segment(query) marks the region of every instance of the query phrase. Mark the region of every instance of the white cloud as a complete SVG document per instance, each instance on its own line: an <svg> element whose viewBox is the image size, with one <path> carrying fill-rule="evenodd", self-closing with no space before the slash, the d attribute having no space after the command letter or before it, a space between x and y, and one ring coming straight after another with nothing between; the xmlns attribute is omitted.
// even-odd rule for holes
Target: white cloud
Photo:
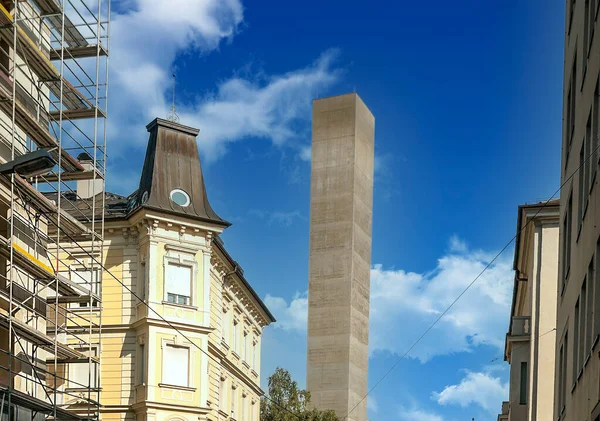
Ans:
<svg viewBox="0 0 600 421"><path fill-rule="evenodd" d="M143 127L155 117L166 117L171 101L172 72L177 58L185 54L190 56L207 54L219 48L223 41L233 39L244 19L244 9L240 0L174 0L170 2L157 2L153 0L130 0L125 8L123 4L113 12L111 40L111 84L109 132L111 155L119 160L131 146L144 147L148 137ZM194 92L192 87L177 85L180 100L177 105L180 122L200 129L199 142L204 159L215 159L224 153L228 143L252 137L267 139L279 146L304 134L298 127L298 122L309 121L311 100L318 89L324 89L336 81L339 73L332 65L337 53L331 50L324 53L313 63L304 68L277 75L262 77L257 81L250 75L247 79L237 76L221 81L212 94L202 96ZM187 98L194 98L186 102L182 101L184 90Z"/></svg>
<svg viewBox="0 0 600 421"><path fill-rule="evenodd" d="M339 72L332 67L338 53L334 49L324 52L312 65L305 68L269 78L265 84L237 78L230 79L219 85L216 95L195 106L187 107L181 114L183 120L202 128L204 134L199 137L200 146L211 160L224 153L226 143L242 140L249 137L269 139L276 145L281 145L291 140L298 140L308 136L308 132L298 132L297 122L308 122L310 118L311 101L318 89L328 87L338 79Z"/></svg>
<svg viewBox="0 0 600 421"><path fill-rule="evenodd" d="M420 409L401 409L398 414L401 421L443 421L443 418L437 414Z"/></svg>
<svg viewBox="0 0 600 421"><path fill-rule="evenodd" d="M378 413L378 408L379 410L378 404L376 400L372 395L368 395L367 400L367 408L369 412L374 414L377 413Z"/></svg>
<svg viewBox="0 0 600 421"><path fill-rule="evenodd" d="M509 387L509 383L503 383L501 379L493 376L488 373L481 373L467 372L467 375L463 378L459 384L447 386L440 393L433 393L432 398L442 405L455 404L466 407L472 404L477 404L490 413L497 413L500 403L508 397Z"/></svg>
<svg viewBox="0 0 600 421"><path fill-rule="evenodd" d="M309 144L308 146L304 146L300 148L300 152L299 157L300 155L301 160L308 162L312 161L311 160L311 147Z"/></svg>
<svg viewBox="0 0 600 421"><path fill-rule="evenodd" d="M465 245L464 252L451 251L438 260L437 266L431 272L423 274L384 268L380 265L375 265L371 272L371 314L370 347L372 352L386 351L397 354L403 354L421 334L427 329L486 266L491 256L480 251L469 251ZM479 345L491 345L501 350L507 326L507 313L510 306L512 272L508 254L490 267L428 334L411 352L410 356L425 361L434 356L469 351Z"/></svg>
<svg viewBox="0 0 600 421"><path fill-rule="evenodd" d="M275 328L294 331L302 333L306 331L307 322L308 300L307 294L296 293L293 299L289 305L287 304L286 300L280 297L274 297L267 294L264 300L264 302L274 315L277 321L274 325Z"/></svg>
<svg viewBox="0 0 600 421"><path fill-rule="evenodd" d="M430 272L424 274L384 268L377 263L371 270L371 309L370 348L372 353L385 352L402 355L414 342L475 278L491 260L492 254L468 249L463 241L455 237L454 242L462 252L451 251L438 260L436 267ZM504 338L508 323L507 316L511 301L512 273L509 254L503 256L487 270L411 353L410 357L419 359L424 362L437 355L444 355L459 352L471 352L476 346L485 345L492 346L499 350L503 348ZM294 322L284 321L279 328L306 332L307 300L305 295L296 296L288 306L286 299L268 296L278 306L274 311L284 314L287 320L293 318Z"/></svg>
<svg viewBox="0 0 600 421"><path fill-rule="evenodd" d="M453 252L464 253L468 251L468 247L466 243L456 235L454 235L450 238L449 243L449 248L451 252Z"/></svg>
<svg viewBox="0 0 600 421"><path fill-rule="evenodd" d="M191 54L200 54L209 52L217 48L223 39L232 37L243 20L243 8L239 0L174 0L170 2L157 2L153 0L131 0L129 8L116 11L113 15L111 30L111 99L110 109L111 117L110 125L112 136L119 137L125 133L129 136L145 138L143 127L160 111L160 116L165 116L166 104L165 93L169 91L172 65L178 55L185 51ZM124 128L132 131L122 132Z"/></svg>

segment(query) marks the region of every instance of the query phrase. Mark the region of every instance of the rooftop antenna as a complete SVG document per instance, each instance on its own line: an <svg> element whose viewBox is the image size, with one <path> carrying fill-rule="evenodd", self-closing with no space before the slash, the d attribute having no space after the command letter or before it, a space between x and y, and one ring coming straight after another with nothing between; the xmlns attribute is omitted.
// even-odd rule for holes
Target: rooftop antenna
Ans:
<svg viewBox="0 0 600 421"><path fill-rule="evenodd" d="M179 122L179 117L177 113L176 114L175 99L175 95L176 75L172 74L173 79L172 94L172 106L167 116L167 120L168 120L175 123Z"/></svg>

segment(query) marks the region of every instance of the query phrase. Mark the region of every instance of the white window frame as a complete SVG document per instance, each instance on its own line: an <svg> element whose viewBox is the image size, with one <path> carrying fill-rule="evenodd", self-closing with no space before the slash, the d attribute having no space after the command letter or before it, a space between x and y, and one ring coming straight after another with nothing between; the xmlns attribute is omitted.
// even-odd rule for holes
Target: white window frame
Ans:
<svg viewBox="0 0 600 421"><path fill-rule="evenodd" d="M68 272L61 272L61 274L73 282L81 286L85 290L91 291L94 294L98 295L102 273L102 269L98 266L92 268L79 264L75 265L70 265ZM89 310L89 301L83 301L85 302L73 303L68 307L74 310L82 309ZM85 283L82 276L77 274L76 272L85 272L96 273L96 281L92 280L93 276L91 276L90 283ZM94 300L92 308L98 308L98 301Z"/></svg>
<svg viewBox="0 0 600 421"><path fill-rule="evenodd" d="M162 368L161 377L161 386L168 386L188 388L192 388L191 386L193 383L193 355L191 347L187 344L179 344L172 341L167 341L163 340L161 352L161 364ZM169 383L165 381L165 367L166 369L165 358L166 354L165 351L167 347L178 348L186 349L188 353L187 370L187 384L184 385L178 384Z"/></svg>
<svg viewBox="0 0 600 421"><path fill-rule="evenodd" d="M194 260L185 259L181 254L177 257L173 256L165 256L163 264L163 303L171 305L191 307L195 307L195 297L197 289L197 285L196 285L198 277L197 264ZM168 265L175 265L189 268L191 273L190 278L190 296L188 302L185 304L181 304L170 302L168 297L169 293L167 290L167 269Z"/></svg>
<svg viewBox="0 0 600 421"><path fill-rule="evenodd" d="M148 300L147 293L148 293L148 289L146 285L147 275L146 271L147 269L146 259L144 258L140 260L139 269L139 274L138 278L140 298L145 302Z"/></svg>
<svg viewBox="0 0 600 421"><path fill-rule="evenodd" d="M228 304L223 306L222 323L222 337L225 343L229 345L231 340L230 335L231 337L231 326L230 315L232 310Z"/></svg>
<svg viewBox="0 0 600 421"><path fill-rule="evenodd" d="M257 352L257 348L258 342L256 337L254 337L252 343L252 361L251 368L256 371L256 364Z"/></svg>
<svg viewBox="0 0 600 421"><path fill-rule="evenodd" d="M243 360L247 362L248 358L247 359L248 346L247 342L249 334L247 330L245 329L243 329L242 348L242 354L241 356Z"/></svg>
<svg viewBox="0 0 600 421"><path fill-rule="evenodd" d="M241 416L242 414L241 420L246 420L247 418L247 410L246 406L247 400L247 395L244 393L242 393L241 408Z"/></svg>
<svg viewBox="0 0 600 421"><path fill-rule="evenodd" d="M219 407L221 411L226 412L227 396L227 377L222 375L220 379L219 400Z"/></svg>
<svg viewBox="0 0 600 421"><path fill-rule="evenodd" d="M234 384L231 389L231 404L230 409L231 407L230 414L231 418L236 419L237 415L237 411L238 407L237 402L237 388L238 386Z"/></svg>
<svg viewBox="0 0 600 421"><path fill-rule="evenodd" d="M239 352L238 349L238 335L239 319L238 321L234 314L234 316L232 334L232 349L236 354Z"/></svg>
<svg viewBox="0 0 600 421"><path fill-rule="evenodd" d="M76 384L71 385L71 380L75 375L75 370L81 370L88 374L90 369L89 365L89 361L85 362L73 363L68 365L68 389L87 389L87 380L80 385ZM98 375L97 370L98 368L97 363L91 363L91 374L92 372L90 388L94 388L98 387L97 385ZM79 348L74 348L79 352L87 356L87 353L90 351L90 347L83 346ZM98 346L91 346L93 356L98 356Z"/></svg>
<svg viewBox="0 0 600 421"><path fill-rule="evenodd" d="M146 347L144 342L140 342L138 345L138 364L137 385L146 385L145 379L146 375L146 363L147 359L146 354Z"/></svg>

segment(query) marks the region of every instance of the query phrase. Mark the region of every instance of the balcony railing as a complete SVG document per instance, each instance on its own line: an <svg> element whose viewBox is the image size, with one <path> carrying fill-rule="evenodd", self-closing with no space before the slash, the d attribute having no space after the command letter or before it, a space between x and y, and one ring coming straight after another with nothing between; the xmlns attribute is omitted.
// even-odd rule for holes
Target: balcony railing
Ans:
<svg viewBox="0 0 600 421"><path fill-rule="evenodd" d="M514 316L512 319L510 335L515 336L530 336L530 330L531 316Z"/></svg>

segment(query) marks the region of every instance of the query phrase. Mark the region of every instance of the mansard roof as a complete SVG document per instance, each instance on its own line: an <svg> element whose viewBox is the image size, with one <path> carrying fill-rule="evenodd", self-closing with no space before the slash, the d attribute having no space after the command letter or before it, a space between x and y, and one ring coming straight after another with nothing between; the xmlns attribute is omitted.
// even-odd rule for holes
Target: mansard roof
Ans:
<svg viewBox="0 0 600 421"><path fill-rule="evenodd" d="M232 225L218 216L211 206L208 199L196 140L199 130L163 119L157 118L146 127L150 135L138 190L132 197L132 201L129 206L131 213L141 207L183 216L218 225L224 228ZM173 198L174 192L183 192L188 196L187 204L177 203Z"/></svg>

